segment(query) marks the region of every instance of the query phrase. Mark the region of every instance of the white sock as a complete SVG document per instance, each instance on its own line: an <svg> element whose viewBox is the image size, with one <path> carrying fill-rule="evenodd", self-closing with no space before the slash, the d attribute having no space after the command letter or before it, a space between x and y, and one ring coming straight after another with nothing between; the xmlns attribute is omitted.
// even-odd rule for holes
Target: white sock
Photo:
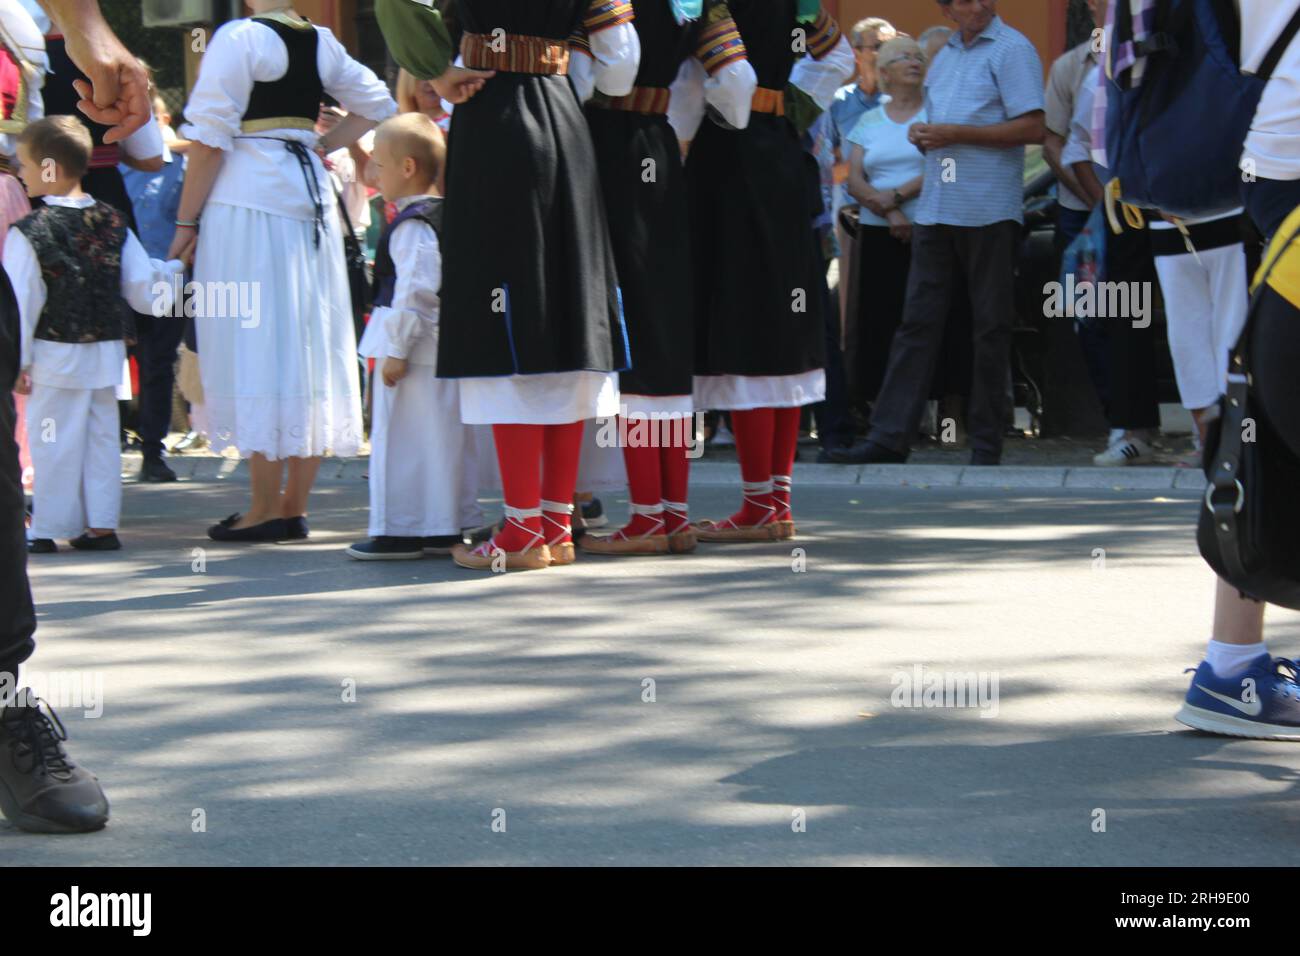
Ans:
<svg viewBox="0 0 1300 956"><path fill-rule="evenodd" d="M1251 662L1267 652L1266 644L1262 642L1246 645L1224 643L1211 639L1208 645L1205 659L1211 666L1216 675L1222 678L1230 677L1245 671Z"/></svg>
<svg viewBox="0 0 1300 956"><path fill-rule="evenodd" d="M1126 434L1126 430L1121 428L1112 428L1109 433L1108 444L1112 447L1122 441Z"/></svg>

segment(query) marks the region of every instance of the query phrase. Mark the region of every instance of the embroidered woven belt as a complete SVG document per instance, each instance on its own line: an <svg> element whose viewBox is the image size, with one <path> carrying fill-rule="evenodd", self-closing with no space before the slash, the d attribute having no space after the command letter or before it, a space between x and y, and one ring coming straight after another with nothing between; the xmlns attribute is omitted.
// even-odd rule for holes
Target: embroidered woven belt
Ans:
<svg viewBox="0 0 1300 956"><path fill-rule="evenodd" d="M608 109L648 114L664 115L668 113L671 96L669 88L637 86L630 93L620 97L596 97L590 102L595 106Z"/></svg>
<svg viewBox="0 0 1300 956"><path fill-rule="evenodd" d="M504 34L479 34L465 33L462 38L460 49L466 68L541 75L568 75L569 49L566 42L544 37Z"/></svg>
<svg viewBox="0 0 1300 956"><path fill-rule="evenodd" d="M302 117L269 117L240 122L240 133L249 133L264 132L268 130L280 129L315 130L315 120Z"/></svg>
<svg viewBox="0 0 1300 956"><path fill-rule="evenodd" d="M120 159L121 153L118 144L95 146L92 150L91 157L88 165L88 169L98 169L116 167Z"/></svg>
<svg viewBox="0 0 1300 956"><path fill-rule="evenodd" d="M759 87L754 93L751 107L752 111L780 116L785 116L784 91Z"/></svg>

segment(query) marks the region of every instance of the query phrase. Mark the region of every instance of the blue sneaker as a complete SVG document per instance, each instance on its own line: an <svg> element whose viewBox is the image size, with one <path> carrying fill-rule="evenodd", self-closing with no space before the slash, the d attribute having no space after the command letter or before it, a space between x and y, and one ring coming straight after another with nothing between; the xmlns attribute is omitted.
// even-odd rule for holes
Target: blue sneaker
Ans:
<svg viewBox="0 0 1300 956"><path fill-rule="evenodd" d="M1219 678L1207 662L1202 662L1196 671L1183 706L1175 719L1194 729L1217 734L1261 739L1300 740L1300 664L1286 658L1273 658L1265 654L1254 660L1246 670L1229 678Z"/></svg>

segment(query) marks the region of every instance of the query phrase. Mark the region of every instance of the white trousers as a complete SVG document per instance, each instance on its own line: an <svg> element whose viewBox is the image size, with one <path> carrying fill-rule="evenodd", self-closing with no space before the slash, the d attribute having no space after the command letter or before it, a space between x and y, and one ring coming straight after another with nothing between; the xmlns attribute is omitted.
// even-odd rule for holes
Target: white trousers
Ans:
<svg viewBox="0 0 1300 956"><path fill-rule="evenodd" d="M28 400L26 411L31 455L35 477L32 537L65 540L78 537L89 528L116 529L119 523L121 500L121 457L118 410L114 387L94 389L64 389L36 383Z"/></svg>
<svg viewBox="0 0 1300 956"><path fill-rule="evenodd" d="M411 364L407 376L394 387L385 386L377 368L373 383L373 409L369 472L371 536L421 537L459 534L463 529L482 525L485 519L477 501L479 474L478 451L474 428L461 423L459 382L435 377L433 367Z"/></svg>
<svg viewBox="0 0 1300 956"><path fill-rule="evenodd" d="M1198 252L1199 260L1191 254L1155 257L1155 263L1168 316L1168 339L1182 402L1187 409L1206 408L1216 404L1225 390L1229 353L1244 327L1249 295L1246 255L1242 244Z"/></svg>

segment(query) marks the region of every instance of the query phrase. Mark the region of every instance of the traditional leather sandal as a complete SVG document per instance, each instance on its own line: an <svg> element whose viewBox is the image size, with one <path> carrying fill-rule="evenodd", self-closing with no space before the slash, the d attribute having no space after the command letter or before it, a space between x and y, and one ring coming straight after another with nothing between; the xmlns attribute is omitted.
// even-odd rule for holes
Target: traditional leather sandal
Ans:
<svg viewBox="0 0 1300 956"><path fill-rule="evenodd" d="M587 552L606 555L639 556L661 555L669 552L670 548L663 515L664 508L662 504L651 506L634 503L630 507L632 513L654 519L654 524L649 531L634 537L628 535L625 528L605 537L585 536L581 541L582 549Z"/></svg>
<svg viewBox="0 0 1300 956"><path fill-rule="evenodd" d="M530 529L523 523L523 519L540 515L540 509L521 510L506 507L506 521L530 535L529 546L518 551L506 552L495 544L495 537L473 548L460 544L452 547L451 556L457 565L471 570L511 571L544 569L552 565L552 557L543 535Z"/></svg>
<svg viewBox="0 0 1300 956"><path fill-rule="evenodd" d="M758 523L748 526L737 525L731 517L719 522L705 520L693 525L698 540L706 542L732 543L779 540L775 506L750 496L765 495L770 496L773 486L772 480L743 484L743 499L745 503L767 512Z"/></svg>

